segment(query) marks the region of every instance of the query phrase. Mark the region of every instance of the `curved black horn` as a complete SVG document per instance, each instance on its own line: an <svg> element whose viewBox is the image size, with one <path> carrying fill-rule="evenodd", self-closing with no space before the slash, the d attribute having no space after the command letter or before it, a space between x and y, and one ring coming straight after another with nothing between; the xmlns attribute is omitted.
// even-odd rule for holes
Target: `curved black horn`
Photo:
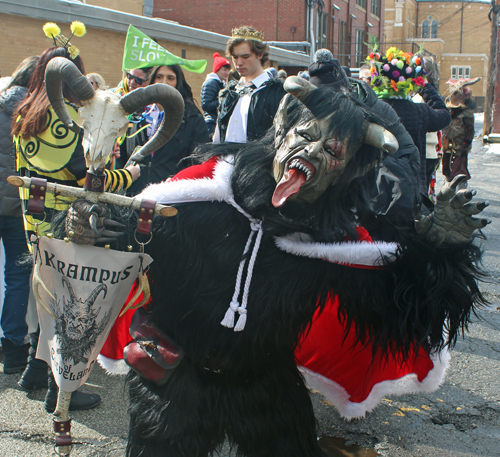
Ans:
<svg viewBox="0 0 500 457"><path fill-rule="evenodd" d="M107 293L107 286L104 284L99 284L92 292L85 302L86 306L89 308L93 305L98 296L101 291L104 291L104 295L103 297L104 299Z"/></svg>
<svg viewBox="0 0 500 457"><path fill-rule="evenodd" d="M180 125L182 121L184 113L184 102L180 93L174 88L165 84L154 84L144 88L139 88L122 97L119 103L127 114L131 114L153 103L160 104L163 108L165 113L161 124L156 133L131 159L139 163L144 157L158 149L171 139Z"/></svg>
<svg viewBox="0 0 500 457"><path fill-rule="evenodd" d="M63 275L62 280L63 286L65 283L67 287L70 294L71 300L73 302L77 301L77 298L71 285L71 284L68 279L64 276Z"/></svg>
<svg viewBox="0 0 500 457"><path fill-rule="evenodd" d="M63 57L54 57L47 65L45 73L45 85L48 98L56 114L67 127L76 132L80 131L80 127L73 122L65 106L62 90L62 81L64 80L71 88L79 100L84 101L94 97L94 90L91 84L83 74L79 70L73 62Z"/></svg>
<svg viewBox="0 0 500 457"><path fill-rule="evenodd" d="M399 144L395 136L390 132L386 129L379 125L374 123L369 123L364 135L363 142L370 145L382 150L389 154L395 154L399 149Z"/></svg>

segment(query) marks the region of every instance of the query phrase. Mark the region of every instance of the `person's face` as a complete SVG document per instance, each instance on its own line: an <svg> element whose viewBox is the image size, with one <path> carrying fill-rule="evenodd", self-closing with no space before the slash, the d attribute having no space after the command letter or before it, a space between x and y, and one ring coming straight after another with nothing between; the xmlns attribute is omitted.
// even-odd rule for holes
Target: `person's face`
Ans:
<svg viewBox="0 0 500 457"><path fill-rule="evenodd" d="M227 81L231 68L232 67L227 66L223 66L225 67L220 68L216 73L221 80L223 81Z"/></svg>
<svg viewBox="0 0 500 457"><path fill-rule="evenodd" d="M88 80L91 84L95 92L98 88L98 86L96 82L91 78L87 78Z"/></svg>
<svg viewBox="0 0 500 457"><path fill-rule="evenodd" d="M167 84L175 88L177 84L177 77L174 71L166 66L161 66L156 73L154 82L152 81L153 84L158 83Z"/></svg>
<svg viewBox="0 0 500 457"><path fill-rule="evenodd" d="M233 47L232 55L233 65L241 76L245 78L250 78L262 72L263 70L261 61L262 55L258 55L253 52L248 42L243 42Z"/></svg>
<svg viewBox="0 0 500 457"><path fill-rule="evenodd" d="M148 86L149 82L143 70L139 69L131 69L127 74L127 83L129 91L135 90L140 87L144 87Z"/></svg>
<svg viewBox="0 0 500 457"><path fill-rule="evenodd" d="M359 75L359 79L368 83L370 82L370 70L366 69L361 69Z"/></svg>

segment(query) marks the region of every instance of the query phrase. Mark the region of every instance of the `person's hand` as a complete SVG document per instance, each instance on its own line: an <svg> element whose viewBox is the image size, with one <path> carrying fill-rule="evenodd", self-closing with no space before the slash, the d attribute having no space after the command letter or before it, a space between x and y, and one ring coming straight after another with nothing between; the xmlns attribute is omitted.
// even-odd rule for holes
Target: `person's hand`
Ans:
<svg viewBox="0 0 500 457"><path fill-rule="evenodd" d="M114 148L112 153L112 157L115 159L121 158L120 157L120 146L118 142L115 142Z"/></svg>
<svg viewBox="0 0 500 457"><path fill-rule="evenodd" d="M133 181L137 180L140 175L140 166L136 164L134 165L130 165L124 169L128 170L131 174L132 178Z"/></svg>
<svg viewBox="0 0 500 457"><path fill-rule="evenodd" d="M492 221L485 218L480 218L472 217L483 211L490 204L486 201L482 201L473 203L471 201L476 193L474 190L464 189L457 191L457 187L466 180L466 176L462 175L458 175L450 182L445 184L437 195L437 201L434 212L429 216L422 217L415 222L416 231L430 241L439 244L457 244L469 242L472 238L473 234L476 230L483 228Z"/></svg>

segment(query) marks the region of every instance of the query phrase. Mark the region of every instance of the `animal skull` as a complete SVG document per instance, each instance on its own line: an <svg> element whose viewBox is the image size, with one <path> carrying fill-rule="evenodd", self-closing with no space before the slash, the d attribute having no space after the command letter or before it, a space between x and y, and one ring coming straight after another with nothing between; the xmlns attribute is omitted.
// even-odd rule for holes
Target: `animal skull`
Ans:
<svg viewBox="0 0 500 457"><path fill-rule="evenodd" d="M96 172L101 172L109 156L112 152L115 138L123 135L128 123L128 115L156 102L165 108L165 115L159 128L154 136L132 157L136 161L140 161L146 156L166 143L174 134L182 121L184 112L184 102L179 92L171 86L164 84L156 84L143 88L139 88L120 98L117 94L100 90L95 93L91 84L71 60L61 57L56 57L48 63L45 74L45 83L47 95L55 112L68 128L78 132L81 127L74 124L65 106L62 91L62 84L63 80L69 85L83 105L79 112L82 119L84 132L83 145L87 167Z"/></svg>
<svg viewBox="0 0 500 457"><path fill-rule="evenodd" d="M121 97L117 94L109 91L97 90L92 98L86 101L83 106L79 111L79 115L83 122L82 127L84 132L82 143L87 167L96 170L104 167L110 152L113 148L114 140L117 137L123 136L127 130L128 120L127 114L119 102Z"/></svg>

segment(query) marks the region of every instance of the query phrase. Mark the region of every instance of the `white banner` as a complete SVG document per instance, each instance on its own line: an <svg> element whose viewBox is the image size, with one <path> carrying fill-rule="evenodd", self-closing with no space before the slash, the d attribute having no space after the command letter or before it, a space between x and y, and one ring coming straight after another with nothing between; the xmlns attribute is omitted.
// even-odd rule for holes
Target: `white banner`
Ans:
<svg viewBox="0 0 500 457"><path fill-rule="evenodd" d="M39 284L38 292L46 310L37 302L37 307L41 331L38 346L37 357L46 361L51 367L56 381L60 389L71 392L85 383L110 330L124 303L139 272L150 264L153 259L145 254L115 251L93 246L79 245L45 237L39 237L39 251L35 258L40 278L52 297Z"/></svg>

